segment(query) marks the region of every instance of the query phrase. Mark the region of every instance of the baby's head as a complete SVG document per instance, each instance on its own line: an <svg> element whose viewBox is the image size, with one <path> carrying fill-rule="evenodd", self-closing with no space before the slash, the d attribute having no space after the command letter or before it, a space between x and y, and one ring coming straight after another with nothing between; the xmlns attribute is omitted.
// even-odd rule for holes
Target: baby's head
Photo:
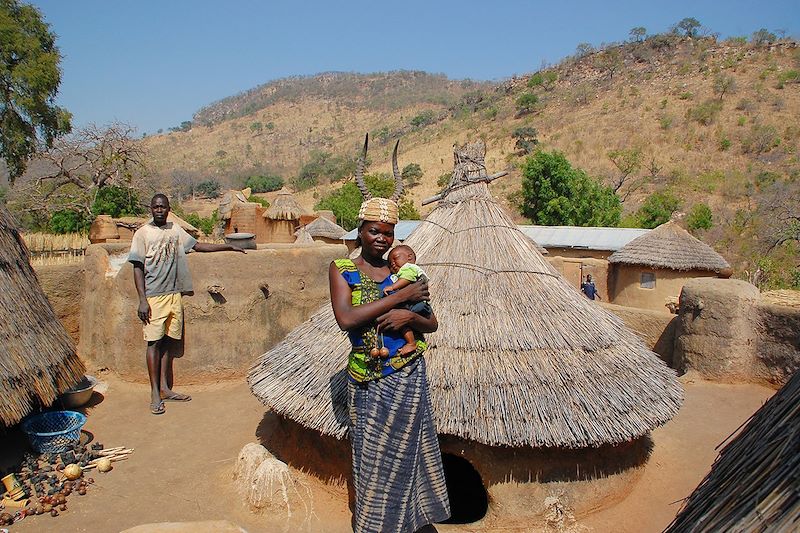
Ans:
<svg viewBox="0 0 800 533"><path fill-rule="evenodd" d="M412 248L406 245L399 245L389 251L388 257L389 267L392 273L396 273L401 267L407 263L416 263L416 256Z"/></svg>

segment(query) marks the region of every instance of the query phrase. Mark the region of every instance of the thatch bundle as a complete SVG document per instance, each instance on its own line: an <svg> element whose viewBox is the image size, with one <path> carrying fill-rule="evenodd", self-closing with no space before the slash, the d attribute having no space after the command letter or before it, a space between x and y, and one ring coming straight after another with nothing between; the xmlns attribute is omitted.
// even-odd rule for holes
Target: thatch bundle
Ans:
<svg viewBox="0 0 800 533"><path fill-rule="evenodd" d="M337 224L323 217L319 217L312 222L308 224L305 228L312 237L321 237L333 239L341 239L347 232L346 230Z"/></svg>
<svg viewBox="0 0 800 533"><path fill-rule="evenodd" d="M666 532L767 531L800 531L800 396L800 372L796 372L783 388L756 412L738 436L722 449L710 472L688 499L684 507L668 528Z"/></svg>
<svg viewBox="0 0 800 533"><path fill-rule="evenodd" d="M761 296L763 302L768 304L796 308L800 308L800 290L782 289L780 290L765 291Z"/></svg>
<svg viewBox="0 0 800 533"><path fill-rule="evenodd" d="M277 194L277 195L263 215L266 218L274 220L298 220L304 211L290 191L284 187Z"/></svg>
<svg viewBox="0 0 800 533"><path fill-rule="evenodd" d="M83 376L84 368L77 356L73 342L56 316L40 285L30 264L27 249L10 215L4 206L0 205L0 303L2 318L0 322L0 422L8 426L16 423L38 405L48 406L54 402L57 395L78 382Z"/></svg>
<svg viewBox="0 0 800 533"><path fill-rule="evenodd" d="M698 270L703 270L730 274L730 266L724 258L708 245L700 241L672 220L659 226L650 232L633 240L607 258L610 263L642 265L658 268L663 268L681 271Z"/></svg>
<svg viewBox="0 0 800 533"><path fill-rule="evenodd" d="M459 174L467 179L452 180L444 200L405 242L416 250L419 263L430 276L432 303L440 324L438 332L428 335L428 376L437 431L492 445L576 448L629 441L668 421L678 410L684 394L675 374L614 316L581 295L540 255L534 242L525 236L492 197L485 182L474 178L475 171L469 168ZM330 306L324 307L260 359L250 372L248 380L255 395L266 405L306 426L340 438L346 434L345 360L350 347L345 335L339 331Z"/></svg>

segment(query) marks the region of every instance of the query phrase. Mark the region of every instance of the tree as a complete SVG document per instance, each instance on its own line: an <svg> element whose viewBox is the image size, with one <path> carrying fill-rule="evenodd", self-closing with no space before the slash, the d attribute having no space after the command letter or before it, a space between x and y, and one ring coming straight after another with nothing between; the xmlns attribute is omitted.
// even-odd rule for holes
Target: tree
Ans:
<svg viewBox="0 0 800 533"><path fill-rule="evenodd" d="M284 182L283 178L277 175L268 174L266 175L260 175L248 177L244 185L245 187L250 188L253 193L261 193L275 191L280 189L284 186Z"/></svg>
<svg viewBox="0 0 800 533"><path fill-rule="evenodd" d="M517 110L518 108L518 114L526 114L532 112L539 101L538 95L529 92L525 92L520 95L516 100Z"/></svg>
<svg viewBox="0 0 800 533"><path fill-rule="evenodd" d="M713 90L715 94L719 95L719 100L722 101L723 97L727 94L733 93L735 91L736 87L735 79L731 76L720 73L715 76L713 84Z"/></svg>
<svg viewBox="0 0 800 533"><path fill-rule="evenodd" d="M341 187L323 197L315 206L315 210L333 210L339 224L344 228L349 230L356 227L359 209L363 199L361 194L355 182L349 181ZM393 194L395 183L392 177L384 173L366 174L364 180L367 187L374 196L389 197ZM418 220L420 215L410 200L401 198L399 205L399 218L406 220Z"/></svg>
<svg viewBox="0 0 800 533"><path fill-rule="evenodd" d="M701 202L694 205L692 207L686 218L686 224L690 231L695 232L702 229L705 230L710 229L713 225L713 216L710 207L706 204Z"/></svg>
<svg viewBox="0 0 800 533"><path fill-rule="evenodd" d="M410 124L415 127L422 127L426 126L435 122L436 118L434 111L430 110L426 110L418 114L411 119Z"/></svg>
<svg viewBox="0 0 800 533"><path fill-rule="evenodd" d="M678 31L683 31L686 37L693 38L697 37L699 31L702 25L698 20L692 17L687 17L678 22L674 28Z"/></svg>
<svg viewBox="0 0 800 533"><path fill-rule="evenodd" d="M410 163L403 168L401 174L405 187L409 188L413 188L414 186L418 185L420 181L424 174L419 164L415 163Z"/></svg>
<svg viewBox="0 0 800 533"><path fill-rule="evenodd" d="M639 26L640 27L635 27L630 30L629 34L632 41L637 42L642 42L646 34L646 28Z"/></svg>
<svg viewBox="0 0 800 533"><path fill-rule="evenodd" d="M679 209L681 202L672 192L668 190L655 192L648 197L640 208L637 210L636 217L639 227L651 229L656 227L669 221L675 211Z"/></svg>
<svg viewBox="0 0 800 533"><path fill-rule="evenodd" d="M9 181L12 186L15 180L24 173L28 161L37 151L51 147L58 136L69 132L71 116L69 112L55 105L55 99L61 79L60 63L61 57L55 42L55 36L43 20L38 9L30 5L20 3L16 0L0 0L0 124L0 156L8 165Z"/></svg>
<svg viewBox="0 0 800 533"><path fill-rule="evenodd" d="M588 56L594 52L594 48L590 43L582 42L577 45L576 50L576 55L579 59Z"/></svg>
<svg viewBox="0 0 800 533"><path fill-rule="evenodd" d="M107 214L115 218L127 216L135 216L147 213L136 190L126 187L114 185L110 185L99 190L91 207L91 215Z"/></svg>
<svg viewBox="0 0 800 533"><path fill-rule="evenodd" d="M595 66L600 70L608 73L609 79L613 79L614 74L621 69L623 65L623 61L619 51L617 48L610 48L595 56Z"/></svg>
<svg viewBox="0 0 800 533"><path fill-rule="evenodd" d="M84 212L65 209L54 212L49 221L47 229L51 232L56 234L75 233L83 233L89 230L91 221Z"/></svg>
<svg viewBox="0 0 800 533"><path fill-rule="evenodd" d="M216 198L219 196L220 188L220 183L215 179L207 179L197 184L196 188L196 192L205 198Z"/></svg>
<svg viewBox="0 0 800 533"><path fill-rule="evenodd" d="M516 139L515 148L524 152L524 154L528 154L532 153L538 143L538 131L534 128L529 126L525 126L516 129L512 134L512 138Z"/></svg>
<svg viewBox="0 0 800 533"><path fill-rule="evenodd" d="M621 206L619 199L610 188L604 186L580 169L573 168L562 153L540 151L527 158L523 168L522 191L520 197L520 212L537 224L549 225L600 226L615 226L620 222Z"/></svg>
<svg viewBox="0 0 800 533"><path fill-rule="evenodd" d="M641 150L637 148L627 149L612 150L607 152L607 156L619 171L618 175L612 182L612 190L616 193L621 195L621 202L625 202L630 195L639 189L646 183L645 179L636 175L641 170L643 162L642 160L643 156ZM624 193L620 191L625 187Z"/></svg>
<svg viewBox="0 0 800 533"><path fill-rule="evenodd" d="M763 27L752 34L751 42L756 46L765 46L772 43L776 41L777 39L776 35Z"/></svg>
<svg viewBox="0 0 800 533"><path fill-rule="evenodd" d="M357 159L355 157L335 155L328 152L312 151L310 155L310 160L303 165L294 181L294 188L299 191L307 189L321 183L333 182L341 180L355 172Z"/></svg>

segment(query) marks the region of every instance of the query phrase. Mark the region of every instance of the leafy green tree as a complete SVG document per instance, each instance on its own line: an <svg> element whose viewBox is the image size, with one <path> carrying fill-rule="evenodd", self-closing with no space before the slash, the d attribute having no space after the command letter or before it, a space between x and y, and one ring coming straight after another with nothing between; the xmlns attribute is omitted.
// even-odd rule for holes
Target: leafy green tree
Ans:
<svg viewBox="0 0 800 533"><path fill-rule="evenodd" d="M91 219L85 212L68 209L63 209L53 213L48 223L48 230L53 233L57 234L74 233L85 233L91 224Z"/></svg>
<svg viewBox="0 0 800 533"><path fill-rule="evenodd" d="M349 230L356 227L359 208L363 200L362 196L355 182L349 181L336 190L325 195L315 206L315 210L333 210L339 224L344 228ZM392 177L384 173L366 174L364 180L368 189L376 196L389 197L393 194L395 184ZM409 199L401 198L399 205L399 218L406 220L418 220L421 216Z"/></svg>
<svg viewBox="0 0 800 533"><path fill-rule="evenodd" d="M702 26L702 25L696 18L688 17L683 19L676 24L675 28L678 32L682 31L685 36L691 38L697 37L698 33Z"/></svg>
<svg viewBox="0 0 800 533"><path fill-rule="evenodd" d="M521 213L535 223L545 225L605 226L615 226L619 223L621 212L621 203L612 190L589 176L581 169L573 168L562 153L538 151L532 156L528 157L523 167L522 191L519 200Z"/></svg>
<svg viewBox="0 0 800 533"><path fill-rule="evenodd" d="M220 183L215 179L209 179L201 182L196 185L195 191L200 195L206 198L218 198L220 191Z"/></svg>
<svg viewBox="0 0 800 533"><path fill-rule="evenodd" d="M260 193L269 192L281 189L284 185L284 179L277 175L269 174L265 175L249 176L245 182L244 186L251 188L253 193Z"/></svg>
<svg viewBox="0 0 800 533"><path fill-rule="evenodd" d="M403 168L401 174L403 181L405 187L412 188L419 184L424 174L419 164L415 163L410 163Z"/></svg>
<svg viewBox="0 0 800 533"><path fill-rule="evenodd" d="M636 217L639 227L652 229L669 221L675 211L680 208L681 200L668 190L653 192L645 201L641 207L636 211Z"/></svg>
<svg viewBox="0 0 800 533"><path fill-rule="evenodd" d="M60 62L61 56L55 42L55 36L36 7L13 0L0 0L0 156L7 163L10 185L25 171L27 161L37 152L40 146L51 147L56 137L71 130L71 116L69 112L55 105L55 99L61 80Z"/></svg>
<svg viewBox="0 0 800 533"><path fill-rule="evenodd" d="M713 218L711 208L706 204L701 202L694 205L692 207L686 218L687 227L693 232L703 229L704 230L710 229L713 225Z"/></svg>
<svg viewBox="0 0 800 533"><path fill-rule="evenodd" d="M91 211L94 215L105 214L113 216L111 217L135 216L147 213L141 202L138 193L133 189L121 186L111 185L98 190L97 194L91 207Z"/></svg>
<svg viewBox="0 0 800 533"><path fill-rule="evenodd" d="M516 100L516 102L518 113L523 114L532 112L539 101L539 97L535 94L527 92L520 95Z"/></svg>
<svg viewBox="0 0 800 533"><path fill-rule="evenodd" d="M512 134L512 138L516 139L515 148L522 151L526 154L531 154L539 142L537 137L539 132L534 128L529 126L525 126L516 129Z"/></svg>
<svg viewBox="0 0 800 533"><path fill-rule="evenodd" d="M646 28L639 26L640 27L635 27L631 29L629 33L631 40L635 42L639 42L643 41L646 35Z"/></svg>

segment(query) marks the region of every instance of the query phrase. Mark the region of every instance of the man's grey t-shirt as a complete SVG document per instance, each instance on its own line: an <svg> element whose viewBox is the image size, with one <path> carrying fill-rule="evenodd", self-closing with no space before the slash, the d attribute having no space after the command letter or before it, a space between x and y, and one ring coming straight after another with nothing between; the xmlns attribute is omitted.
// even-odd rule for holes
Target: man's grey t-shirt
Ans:
<svg viewBox="0 0 800 533"><path fill-rule="evenodd" d="M143 263L145 278L145 296L149 297L177 293L183 293L192 291L192 282L185 253L194 247L197 241L178 225L168 221L164 226L156 226L151 219L147 224L140 227L134 234L128 259L131 263Z"/></svg>

